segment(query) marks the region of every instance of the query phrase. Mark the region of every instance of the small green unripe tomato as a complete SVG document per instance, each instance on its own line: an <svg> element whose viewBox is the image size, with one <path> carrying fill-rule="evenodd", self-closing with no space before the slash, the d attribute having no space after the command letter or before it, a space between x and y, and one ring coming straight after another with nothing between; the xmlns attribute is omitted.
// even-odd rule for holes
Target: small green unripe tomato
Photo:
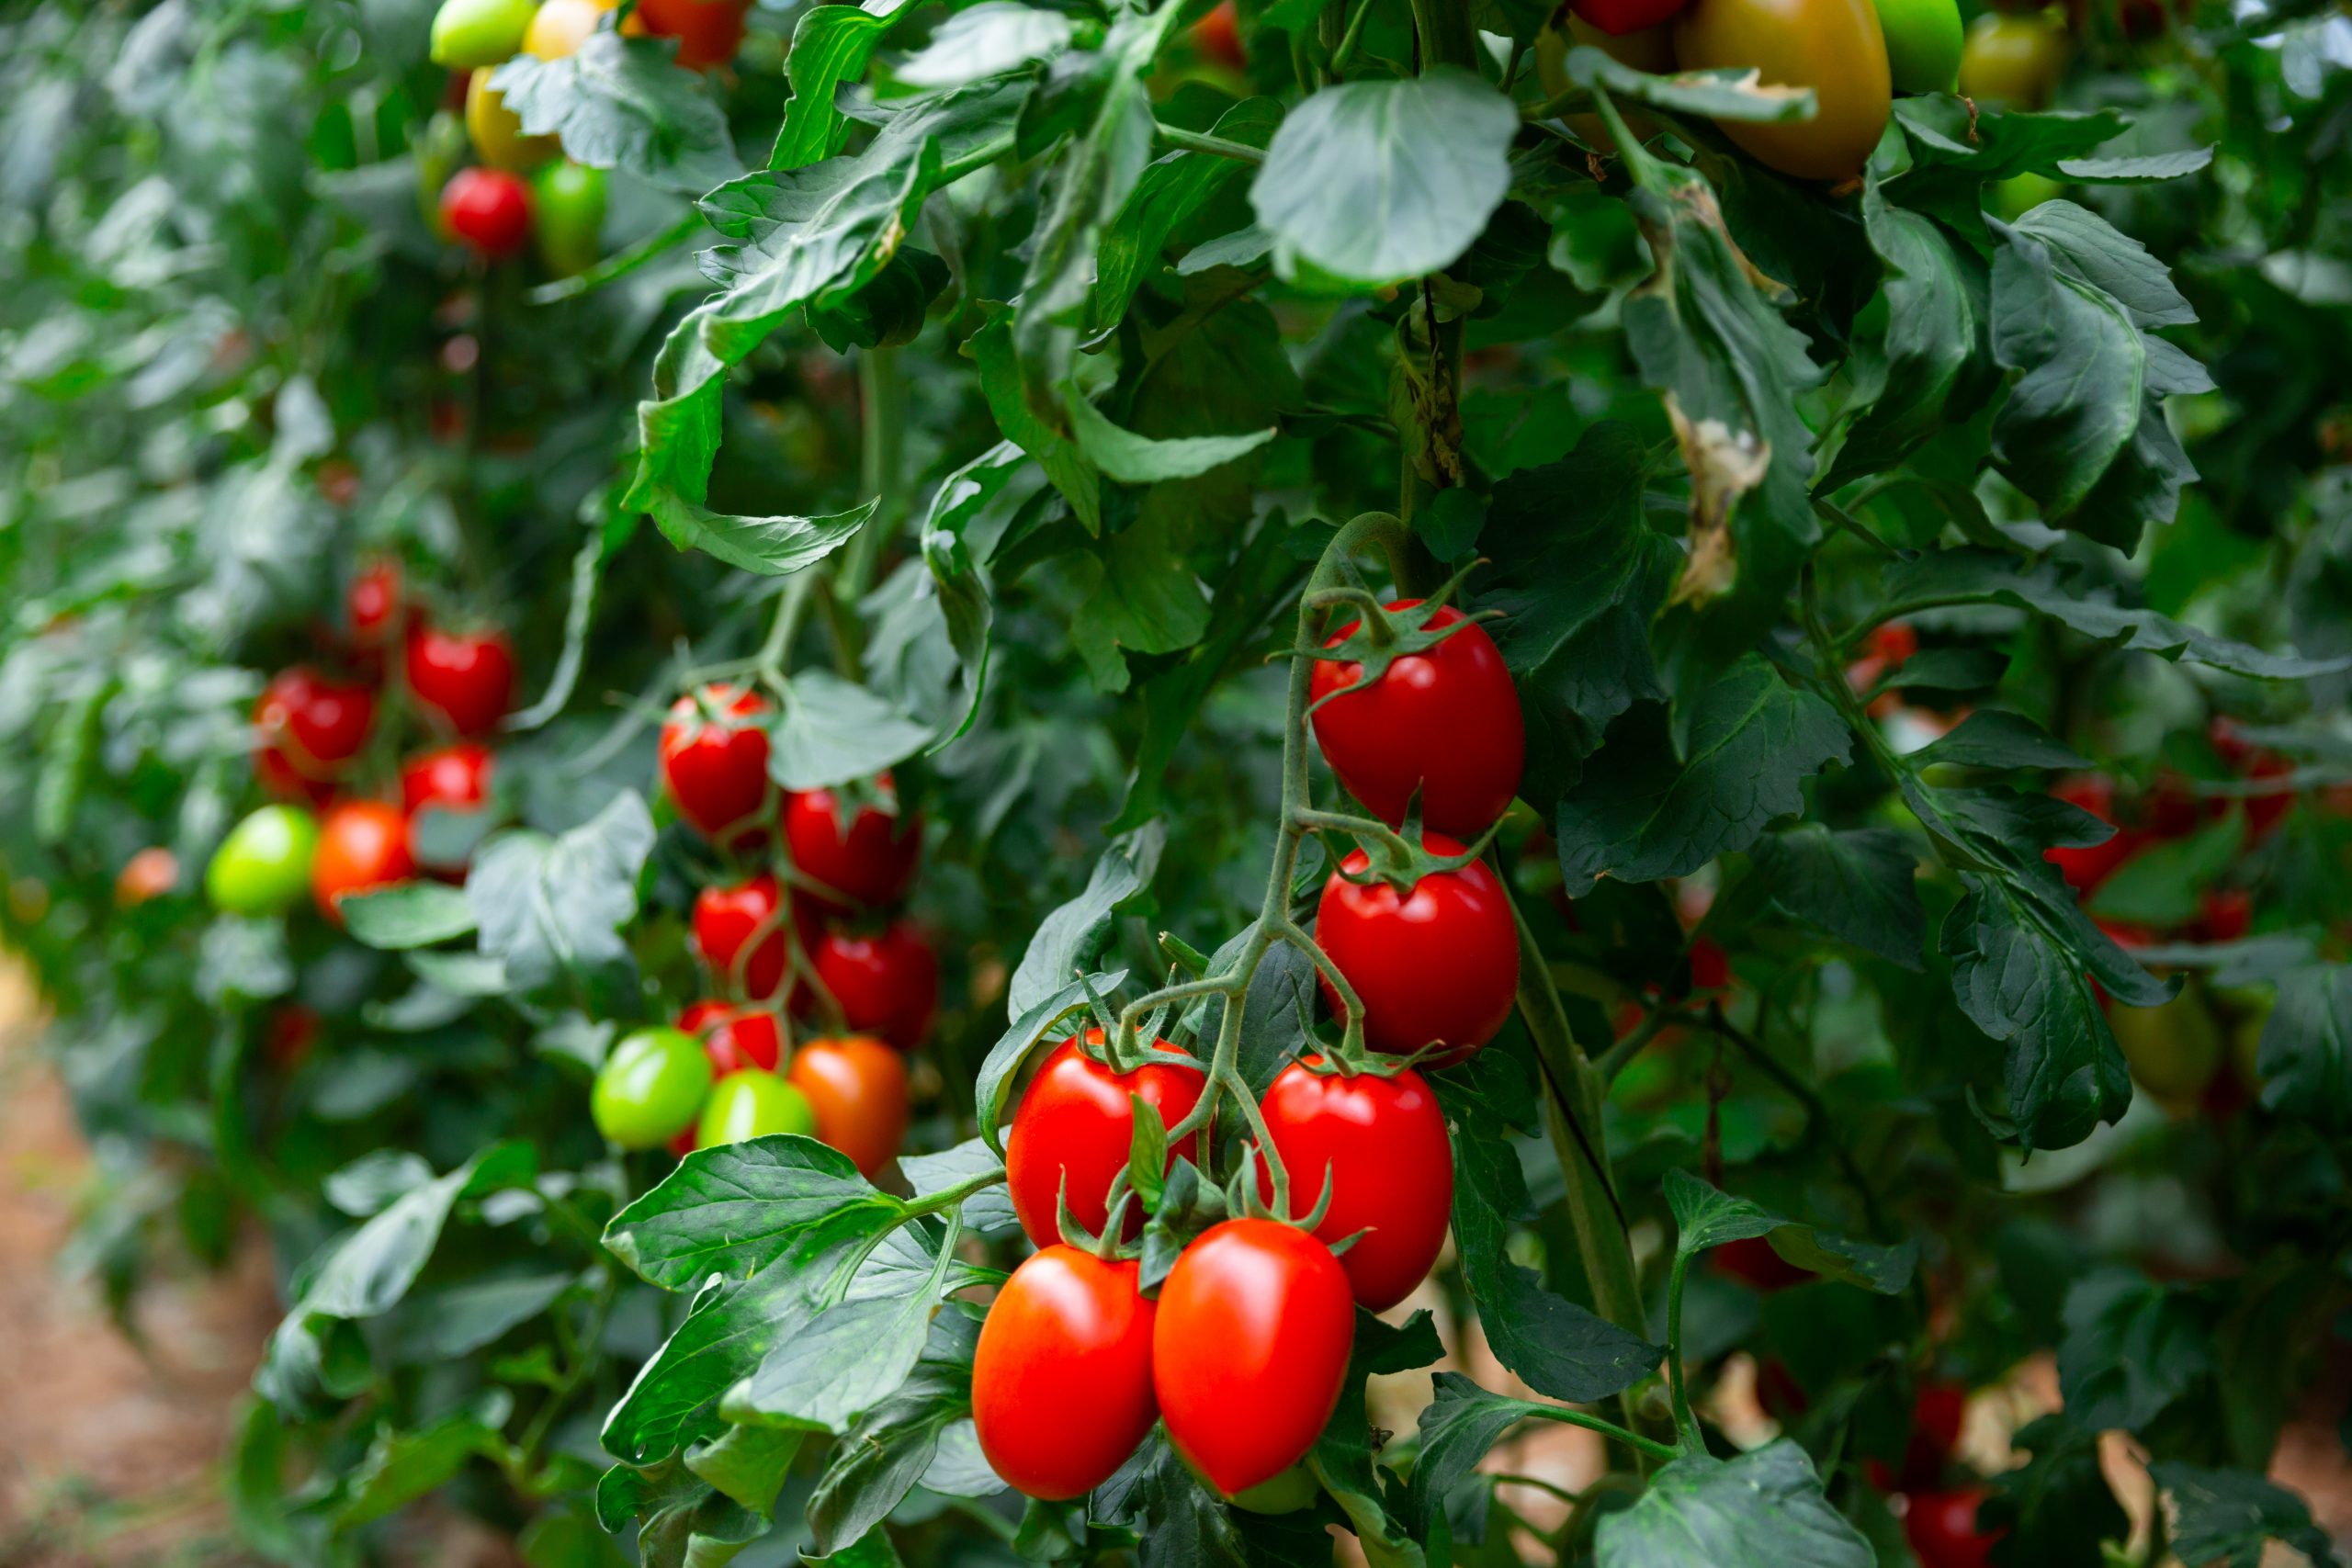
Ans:
<svg viewBox="0 0 2352 1568"><path fill-rule="evenodd" d="M602 229L606 209L606 178L603 170L562 160L548 164L534 176L533 240L544 265L554 276L571 276L589 269L600 259Z"/></svg>
<svg viewBox="0 0 2352 1568"><path fill-rule="evenodd" d="M1888 53L1893 88L1902 93L1950 92L1955 88L1964 45L1964 30L1955 0L1875 0Z"/></svg>
<svg viewBox="0 0 2352 1568"><path fill-rule="evenodd" d="M1261 1483L1232 1495L1229 1500L1234 1506L1247 1512L1269 1516L1287 1515L1312 1506L1320 1491L1320 1484L1306 1465L1301 1462Z"/></svg>
<svg viewBox="0 0 2352 1568"><path fill-rule="evenodd" d="M2006 220L2013 221L2044 202L2060 197L2067 187L2063 183L2040 173L2029 171L2013 175L1986 186L1984 194L1986 208Z"/></svg>
<svg viewBox="0 0 2352 1568"><path fill-rule="evenodd" d="M661 1146L693 1124L711 1087L711 1066L700 1044L692 1036L673 1028L659 1027L636 1031L617 1042L598 1075L592 1093L591 1111L596 1127L611 1142L628 1150Z"/></svg>
<svg viewBox="0 0 2352 1568"><path fill-rule="evenodd" d="M818 1123L814 1109L802 1091L774 1073L757 1068L743 1068L729 1074L713 1085L704 1104L696 1135L698 1147L714 1147L777 1133L816 1136Z"/></svg>
<svg viewBox="0 0 2352 1568"><path fill-rule="evenodd" d="M2221 1066L2228 1045L2199 987L2193 982L2169 1003L2144 1009L2111 1005L2106 1010L2109 1022L2135 1080L2169 1109L2181 1110L2194 1105Z"/></svg>
<svg viewBox="0 0 2352 1568"><path fill-rule="evenodd" d="M317 822L310 813L290 805L273 805L258 808L236 825L216 851L206 870L206 892L216 908L232 914L256 916L280 913L308 896L311 863L320 835Z"/></svg>
<svg viewBox="0 0 2352 1568"><path fill-rule="evenodd" d="M500 64L518 52L537 7L536 0L443 0L431 25L429 53L434 63L453 69L476 69Z"/></svg>

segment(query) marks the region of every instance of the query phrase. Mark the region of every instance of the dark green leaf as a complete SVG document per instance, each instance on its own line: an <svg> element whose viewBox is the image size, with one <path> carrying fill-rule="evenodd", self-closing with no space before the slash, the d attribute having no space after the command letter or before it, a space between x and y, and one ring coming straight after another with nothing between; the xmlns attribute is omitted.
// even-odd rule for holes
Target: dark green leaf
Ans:
<svg viewBox="0 0 2352 1568"><path fill-rule="evenodd" d="M1119 839L1097 861L1084 892L1047 915L1030 942L1009 983L1008 1008L1018 1018L1062 990L1102 953L1117 909L1149 887L1165 841L1165 826L1156 821Z"/></svg>
<svg viewBox="0 0 2352 1568"><path fill-rule="evenodd" d="M371 947L396 951L425 946L469 933L475 929L475 916L463 890L439 883L418 880L378 891L352 894L337 906L351 937Z"/></svg>
<svg viewBox="0 0 2352 1568"><path fill-rule="evenodd" d="M1873 1568L1876 1560L1867 1541L1827 1501L1810 1459L1793 1441L1783 1438L1727 1461L1694 1455L1674 1461L1652 1478L1649 1489L1627 1509L1604 1516L1598 1526L1598 1568L1687 1568L1702 1562L1715 1568Z"/></svg>
<svg viewBox="0 0 2352 1568"><path fill-rule="evenodd" d="M2267 1541L2279 1540L2308 1559L2315 1568L2335 1568L2338 1561L2326 1533L2313 1523L2305 1502L2252 1472L2210 1469L2178 1461L2162 1461L2150 1467L2158 1486L2171 1497L2178 1517L2170 1545L2187 1568L2259 1568Z"/></svg>
<svg viewBox="0 0 2352 1568"><path fill-rule="evenodd" d="M598 30L565 58L546 61L521 54L499 67L491 81L528 134L560 134L567 156L576 163L624 171L675 190L695 196L741 173L722 113L703 75L676 68L673 45L650 39L626 39L612 30Z"/></svg>
<svg viewBox="0 0 2352 1568"><path fill-rule="evenodd" d="M469 876L465 891L479 927L481 954L501 963L508 981L518 990L536 994L562 983L576 987L588 999L610 1002L635 974L631 951L619 933L638 914L637 880L653 843L654 830L647 807L633 791L623 791L595 818L556 838L527 829L502 833L486 843Z"/></svg>
<svg viewBox="0 0 2352 1568"><path fill-rule="evenodd" d="M811 1138L779 1134L694 1151L664 1179L613 1218L603 1237L605 1247L639 1276L669 1291L686 1291L715 1273L737 1279L750 1276L795 1247L806 1233L850 1209L871 1210L877 1220L896 1216L901 1205L865 1182L844 1155Z"/></svg>
<svg viewBox="0 0 2352 1568"><path fill-rule="evenodd" d="M1917 858L1908 841L1890 829L1863 829L1838 831L1809 822L1758 840L1750 851L1758 874L1774 903L1793 917L1834 937L1912 970L1923 963L1924 919L1916 886Z"/></svg>

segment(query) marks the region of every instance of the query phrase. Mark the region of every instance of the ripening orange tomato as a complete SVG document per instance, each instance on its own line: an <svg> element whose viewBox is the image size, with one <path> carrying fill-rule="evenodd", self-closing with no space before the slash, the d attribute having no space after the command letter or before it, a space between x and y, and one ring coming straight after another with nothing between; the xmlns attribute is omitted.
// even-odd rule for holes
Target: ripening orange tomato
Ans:
<svg viewBox="0 0 2352 1568"><path fill-rule="evenodd" d="M1719 127L1734 143L1766 165L1799 178L1838 182L1858 175L1886 128L1891 114L1892 83L1885 40L1873 0L1696 0L1674 24L1675 56L1682 70L1756 69L1763 85L1813 89L1818 109L1813 119L1772 124L1722 121Z"/></svg>

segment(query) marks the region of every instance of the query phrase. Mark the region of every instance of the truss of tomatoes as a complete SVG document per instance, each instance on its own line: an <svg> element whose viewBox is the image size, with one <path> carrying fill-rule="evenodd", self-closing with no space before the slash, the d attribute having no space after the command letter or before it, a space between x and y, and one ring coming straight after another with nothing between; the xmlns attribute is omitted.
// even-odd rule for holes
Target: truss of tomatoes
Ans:
<svg viewBox="0 0 2352 1568"><path fill-rule="evenodd" d="M669 1146L675 1154L774 1134L810 1135L837 1148L870 1177L897 1156L910 1117L905 1055L922 1045L937 1007L939 978L935 954L914 926L898 913L920 867L922 826L919 813L899 810L889 774L851 791L780 789L769 773L771 704L755 691L716 683L678 698L658 744L661 784L681 820L739 863L769 859L772 867L703 886L691 911L692 938L713 995L686 1008L671 1029L640 1031L619 1043L600 1073L593 1102L599 1128L621 1147ZM814 1015L831 1028L793 1048L790 1018Z"/></svg>
<svg viewBox="0 0 2352 1568"><path fill-rule="evenodd" d="M1272 1179L1227 1120L1226 1214L1189 1239L1158 1279L1144 1274L1144 1218L1118 1179L1139 1160L1138 1106L1148 1106L1164 1131L1192 1120L1208 1086L1201 1064L1179 1044L1157 1038L1124 1066L1108 1058L1104 1028L1072 1034L1043 1055L1023 1089L1005 1137L1007 1185L1021 1226L1038 1250L1015 1269L989 1309L973 1365L973 1412L981 1449L999 1475L1023 1494L1050 1501L1080 1496L1108 1480L1159 1423L1183 1461L1221 1494L1248 1506L1283 1512L1310 1502L1317 1483L1301 1467L1343 1394L1358 1306L1377 1313L1404 1301L1426 1278L1444 1245L1454 1182L1451 1135L1438 1096L1411 1063L1458 1063L1491 1042L1512 1010L1519 972L1516 926L1495 874L1452 834L1478 841L1515 797L1523 755L1523 723L1507 668L1485 630L1452 609L1406 600L1334 635L1313 672L1311 722L1324 754L1346 792L1392 828L1419 828L1422 861L1376 876L1363 850L1346 856L1326 880L1314 934L1363 1007L1360 1028L1374 1054L1354 1064L1312 1051L1283 1067L1259 1099L1256 1119L1290 1177L1292 1220L1272 1213ZM1216 1166L1215 1118L1167 1142L1164 1172Z"/></svg>
<svg viewBox="0 0 2352 1568"><path fill-rule="evenodd" d="M346 587L345 625L333 649L340 673L304 664L281 671L269 681L253 709L255 778L278 802L252 812L227 834L206 869L207 890L217 908L247 917L283 914L308 894L324 917L340 925L343 899L428 875L457 880L491 810L493 751L486 742L513 705L515 669L511 645L496 628L457 630L436 624L407 601L398 566L381 560L363 568ZM413 740L425 743L394 764L395 747ZM402 716L398 734L383 722L388 706Z"/></svg>

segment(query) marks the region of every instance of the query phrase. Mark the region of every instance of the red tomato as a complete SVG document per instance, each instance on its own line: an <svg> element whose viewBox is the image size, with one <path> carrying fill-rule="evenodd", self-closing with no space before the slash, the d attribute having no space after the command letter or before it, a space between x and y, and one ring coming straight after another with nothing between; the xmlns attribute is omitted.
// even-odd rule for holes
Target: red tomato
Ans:
<svg viewBox="0 0 2352 1568"><path fill-rule="evenodd" d="M1975 1486L1911 1495L1904 1523L1906 1538L1925 1568L1988 1568L1991 1550L2004 1532L1979 1533L1976 1524L1977 1510L1986 1495L1986 1489Z"/></svg>
<svg viewBox="0 0 2352 1568"><path fill-rule="evenodd" d="M2290 760L2263 749L2245 738L2236 723L2223 716L2211 720L2208 732L2211 743L2227 764L2244 779L2265 780L2284 778L2295 771ZM2295 797L2290 790L2249 795L2244 801L2250 835L2257 840L2267 835L2291 807Z"/></svg>
<svg viewBox="0 0 2352 1568"><path fill-rule="evenodd" d="M528 240L532 221L528 185L511 172L471 165L458 171L443 188L440 198L441 218L447 230L485 257L503 258L517 253Z"/></svg>
<svg viewBox="0 0 2352 1568"><path fill-rule="evenodd" d="M1193 25L1191 30L1193 48L1204 62L1235 72L1247 70L1247 52L1238 33L1238 9L1235 0L1221 0L1216 6Z"/></svg>
<svg viewBox="0 0 2352 1568"><path fill-rule="evenodd" d="M1376 1313L1403 1301L1426 1277L1445 1241L1453 1181L1451 1145L1443 1112L1428 1084L1409 1068L1389 1077L1315 1073L1319 1055L1289 1066L1275 1078L1261 1103L1270 1136L1289 1174L1293 1212L1302 1217L1312 1210L1329 1174L1332 1200L1314 1235L1329 1243L1365 1231L1339 1259L1358 1303ZM1261 1194L1272 1200L1272 1179L1261 1169Z"/></svg>
<svg viewBox="0 0 2352 1568"><path fill-rule="evenodd" d="M980 1446L991 1468L1018 1491L1045 1500L1083 1496L1110 1477L1148 1434L1157 1414L1152 1387L1152 1327L1156 1308L1139 1293L1136 1262L1106 1261L1069 1246L1053 1245L1023 1262L1001 1289L983 1324L972 1369L973 1413Z"/></svg>
<svg viewBox="0 0 2352 1568"><path fill-rule="evenodd" d="M788 792L783 810L785 835L794 867L805 876L858 905L883 907L903 897L914 877L922 844L920 815L898 816L868 806L856 809L845 835L842 829L836 795L829 789ZM815 900L823 908L839 910L844 906L819 894ZM887 773L878 780L895 808L895 795Z"/></svg>
<svg viewBox="0 0 2352 1568"><path fill-rule="evenodd" d="M718 719L707 718L695 695L680 696L662 731L659 750L660 776L684 818L708 839L741 848L764 836L766 824L752 819L763 816L771 795L767 770L770 744L767 732L753 721L768 705L756 692L714 683L700 694Z"/></svg>
<svg viewBox="0 0 2352 1568"><path fill-rule="evenodd" d="M340 902L346 895L387 886L414 878L418 871L410 851L406 814L385 801L346 801L328 810L321 821L319 840L311 864L311 887L319 907L335 924L341 925Z"/></svg>
<svg viewBox="0 0 2352 1568"><path fill-rule="evenodd" d="M119 870L114 885L114 897L118 907L130 908L173 892L178 884L179 867L175 853L163 846L149 846L133 853Z"/></svg>
<svg viewBox="0 0 2352 1568"><path fill-rule="evenodd" d="M273 793L322 804L365 744L372 728L376 703L374 694L365 686L331 681L304 666L282 671L265 687L252 716L259 738L255 759L257 775Z"/></svg>
<svg viewBox="0 0 2352 1568"><path fill-rule="evenodd" d="M396 562L379 558L363 567L353 578L346 590L346 614L353 640L363 647L378 647L388 640L393 630L401 597L401 571Z"/></svg>
<svg viewBox="0 0 2352 1568"><path fill-rule="evenodd" d="M1909 624L1898 621L1884 624L1873 629L1869 638L1871 652L1891 668L1905 662L1918 651L1917 631Z"/></svg>
<svg viewBox="0 0 2352 1568"><path fill-rule="evenodd" d="M798 918L797 908L787 907L781 886L773 874L763 873L732 886L707 886L697 895L691 921L695 947L712 971L753 999L773 998L783 982L789 958L788 942L783 927L786 918Z"/></svg>
<svg viewBox="0 0 2352 1568"><path fill-rule="evenodd" d="M509 710L514 677L514 653L503 633L493 630L469 634L452 633L422 624L411 631L406 647L405 669L410 691L427 713L460 736L477 736L492 729Z"/></svg>
<svg viewBox="0 0 2352 1568"><path fill-rule="evenodd" d="M938 961L928 944L910 923L899 920L874 936L828 930L812 944L811 960L818 977L839 1004L849 1030L878 1035L904 1051L919 1047L931 1025L939 997Z"/></svg>
<svg viewBox="0 0 2352 1568"><path fill-rule="evenodd" d="M2088 894L2140 846L2141 834L2121 829L2098 845L2083 848L2055 848L2045 851L2044 858L2058 866L2066 882L2080 894ZM2103 777L2089 774L2064 781L2052 794L2110 824L2116 822L2112 782Z"/></svg>
<svg viewBox="0 0 2352 1568"><path fill-rule="evenodd" d="M1035 1244L1046 1247L1059 1239L1057 1203L1066 1188L1068 1207L1079 1222L1098 1235L1108 1220L1106 1195L1115 1175L1128 1164L1133 1125L1131 1094L1138 1095L1171 1126L1192 1110L1204 1089L1203 1074L1187 1065L1146 1064L1124 1075L1085 1055L1075 1035L1048 1054L1023 1093L1007 1137L1007 1173L1011 1198L1024 1230ZM1199 1141L1195 1134L1170 1149L1170 1164L1179 1154L1199 1163ZM1140 1233L1143 1216L1131 1201L1123 1234L1130 1238ZM1105 1037L1099 1028L1087 1031L1087 1043L1101 1046ZM1154 1050L1175 1051L1168 1042L1155 1041Z"/></svg>
<svg viewBox="0 0 2352 1568"><path fill-rule="evenodd" d="M623 32L679 39L678 65L703 70L731 60L744 37L747 5L743 0L640 0Z"/></svg>
<svg viewBox="0 0 2352 1568"><path fill-rule="evenodd" d="M1450 1048L1429 1058L1430 1065L1464 1059L1493 1038L1510 1016L1518 984L1519 954L1515 924L1503 891L1489 867L1474 861L1457 871L1427 875L1403 898L1384 882L1358 886L1336 870L1328 879L1319 901L1316 938L1332 963L1352 984L1364 1009L1363 1037L1377 1051L1402 1055L1436 1041ZM1442 834L1428 833L1423 844L1433 855L1458 855L1464 846ZM1370 863L1360 849L1342 861L1342 871L1362 874ZM1341 1004L1327 980L1323 993L1336 1014Z"/></svg>
<svg viewBox="0 0 2352 1568"><path fill-rule="evenodd" d="M1916 1483L1932 1483L1951 1461L1962 1430L1969 1391L1964 1383L1948 1381L1922 1382L1915 1395L1912 1434L1906 1453L1905 1476Z"/></svg>
<svg viewBox="0 0 2352 1568"><path fill-rule="evenodd" d="M1721 990L1729 987L1732 979L1728 955L1720 943L1708 937L1700 937L1691 942L1689 952L1692 990L1697 991Z"/></svg>
<svg viewBox="0 0 2352 1568"><path fill-rule="evenodd" d="M776 1072L783 1057L784 1028L778 1014L767 1010L740 1009L721 1001L707 999L692 1003L678 1014L674 1027L699 1039L712 1066L714 1080L747 1067Z"/></svg>
<svg viewBox="0 0 2352 1568"><path fill-rule="evenodd" d="M2251 895L2246 889L2207 888L2200 897L2199 915L2193 929L2198 940L2211 942L2226 942L2243 940L2250 931L2253 909Z"/></svg>
<svg viewBox="0 0 2352 1568"><path fill-rule="evenodd" d="M1814 1275L1781 1258L1765 1237L1742 1238L1715 1247L1707 1255L1713 1268L1741 1280L1766 1295L1810 1280Z"/></svg>
<svg viewBox="0 0 2352 1568"><path fill-rule="evenodd" d="M1261 1483L1293 1466L1313 1447L1344 1390L1356 1311L1343 1268L1320 1241L1274 1220L1243 1219L1223 1221L1186 1247L1160 1288L1153 1333L1153 1384L1170 1438L1185 1459L1229 1497Z"/></svg>
<svg viewBox="0 0 2352 1568"><path fill-rule="evenodd" d="M401 778L404 809L413 814L429 806L462 812L479 809L489 802L491 775L495 757L489 748L474 742L460 742L413 756L402 768Z"/></svg>
<svg viewBox="0 0 2352 1568"><path fill-rule="evenodd" d="M266 1022L262 1043L265 1059L278 1071L289 1073L300 1067L310 1056L323 1032L322 1020L317 1010L302 1003L284 1003L272 1010Z"/></svg>
<svg viewBox="0 0 2352 1568"><path fill-rule="evenodd" d="M1418 786L1425 828L1472 840L1507 810L1520 784L1524 751L1523 720L1509 671L1485 628L1473 623L1426 651L1396 660L1374 684L1336 697L1362 674L1357 662L1317 660L1311 676L1311 725L1326 758L1350 793L1390 826L1401 825L1409 797ZM1441 628L1464 619L1456 610L1443 606L1430 614L1423 626ZM1325 644L1335 647L1360 624L1351 622ZM1403 599L1395 607L1408 610L1421 602Z"/></svg>
<svg viewBox="0 0 2352 1568"><path fill-rule="evenodd" d="M1570 8L1577 17L1612 36L1620 37L1666 23L1681 13L1689 0L1570 0Z"/></svg>
<svg viewBox="0 0 2352 1568"><path fill-rule="evenodd" d="M862 1036L811 1040L795 1052L787 1076L788 1082L802 1091L815 1111L820 1139L850 1157L862 1174L871 1178L897 1156L909 1122L909 1095L904 1058L884 1043Z"/></svg>

